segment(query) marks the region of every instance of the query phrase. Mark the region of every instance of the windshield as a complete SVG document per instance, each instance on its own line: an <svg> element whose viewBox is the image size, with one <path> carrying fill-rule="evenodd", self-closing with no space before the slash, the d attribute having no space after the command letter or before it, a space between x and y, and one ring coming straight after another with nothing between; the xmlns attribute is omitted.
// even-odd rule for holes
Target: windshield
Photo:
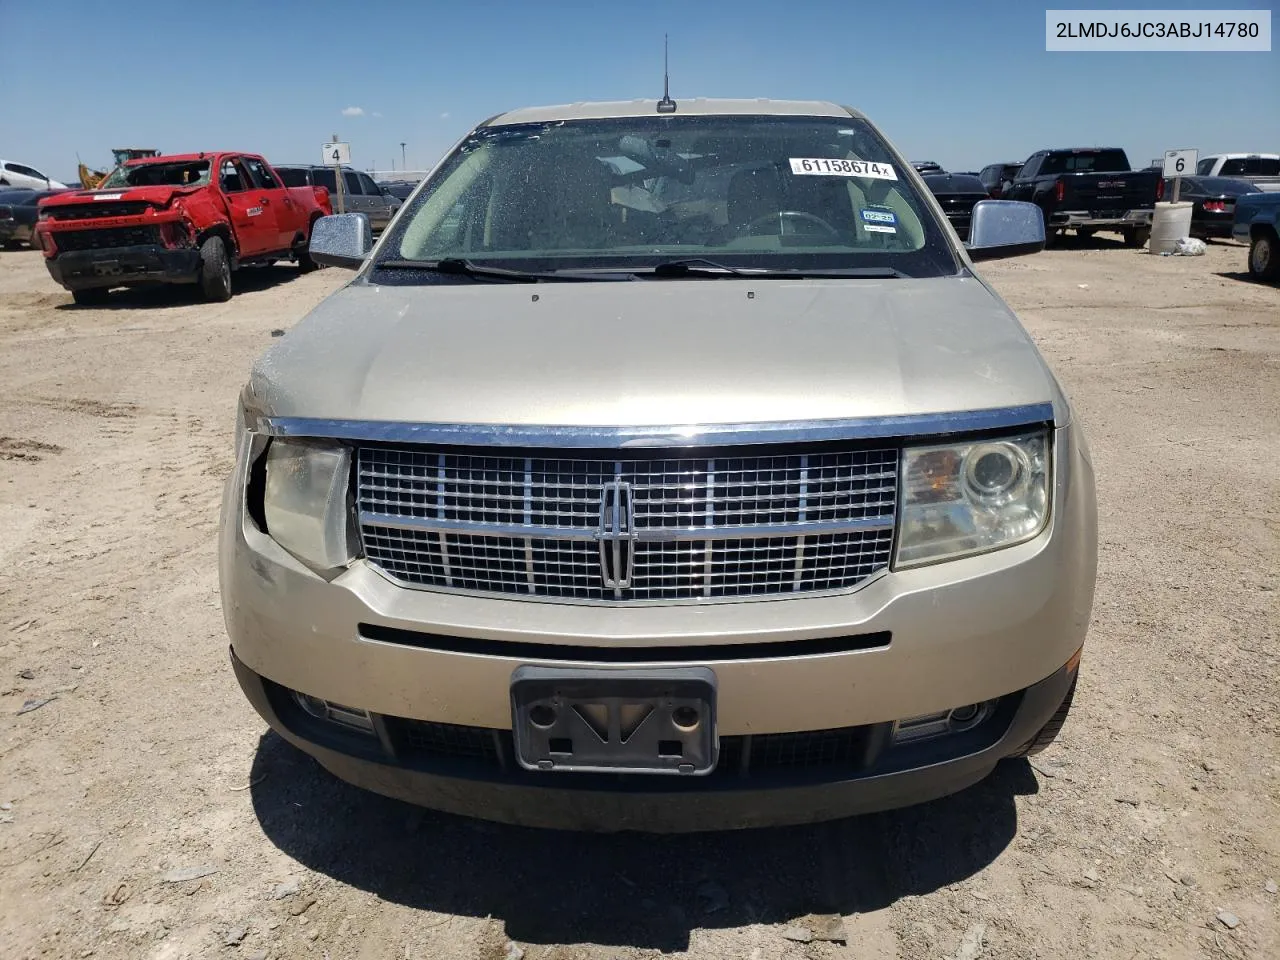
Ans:
<svg viewBox="0 0 1280 960"><path fill-rule="evenodd" d="M513 125L478 129L450 156L397 222L375 263L453 259L523 270L645 269L675 258L696 257L741 270L828 270L886 267L912 277L956 274L960 265L929 208L895 162L887 145L865 121L848 118L752 116L656 116Z"/></svg>
<svg viewBox="0 0 1280 960"><path fill-rule="evenodd" d="M118 167L103 181L99 184L98 189L146 186L198 186L209 184L210 163L207 159L197 161L151 163Z"/></svg>
<svg viewBox="0 0 1280 960"><path fill-rule="evenodd" d="M1243 175L1250 176L1273 176L1280 175L1280 158L1250 157L1246 158L1227 159L1223 164L1218 174L1226 177Z"/></svg>

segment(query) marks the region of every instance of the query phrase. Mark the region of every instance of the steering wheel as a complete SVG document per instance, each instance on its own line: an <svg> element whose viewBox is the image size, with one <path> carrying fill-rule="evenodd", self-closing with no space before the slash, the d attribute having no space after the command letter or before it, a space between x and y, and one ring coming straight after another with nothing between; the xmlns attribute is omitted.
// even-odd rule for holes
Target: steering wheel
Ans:
<svg viewBox="0 0 1280 960"><path fill-rule="evenodd" d="M815 215L807 212L794 210L783 210L775 213L766 214L751 221L737 232L737 236L753 235L753 229L758 225L775 222L778 227L778 236L800 235L800 231L793 229L788 233L786 226L787 220L802 220L818 226L829 238L839 239L839 233L830 223Z"/></svg>

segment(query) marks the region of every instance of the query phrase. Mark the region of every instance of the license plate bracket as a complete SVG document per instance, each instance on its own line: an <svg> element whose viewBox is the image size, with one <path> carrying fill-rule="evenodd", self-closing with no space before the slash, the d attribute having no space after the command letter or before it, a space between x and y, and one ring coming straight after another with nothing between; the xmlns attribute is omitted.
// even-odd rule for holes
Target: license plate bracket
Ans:
<svg viewBox="0 0 1280 960"><path fill-rule="evenodd" d="M716 725L716 676L706 667L646 669L561 668L522 666L513 672L510 689L516 759L528 770L655 774L697 776L712 772L719 752Z"/></svg>

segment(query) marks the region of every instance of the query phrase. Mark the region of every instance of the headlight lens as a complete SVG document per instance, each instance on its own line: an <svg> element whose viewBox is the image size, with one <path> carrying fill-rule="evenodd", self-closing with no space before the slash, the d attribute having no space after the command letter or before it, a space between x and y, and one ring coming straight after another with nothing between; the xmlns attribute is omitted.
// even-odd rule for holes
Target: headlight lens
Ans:
<svg viewBox="0 0 1280 960"><path fill-rule="evenodd" d="M285 549L310 566L321 569L331 569L346 564L352 557L348 544L346 496L350 469L350 453L346 448L294 441L274 439L267 450L264 498L264 515L270 536Z"/></svg>
<svg viewBox="0 0 1280 960"><path fill-rule="evenodd" d="M904 449L902 457L903 501L896 565L902 567L983 552L1029 540L1042 530L1048 517L1049 489L1049 440L1047 431L1043 430L1010 438Z"/></svg>

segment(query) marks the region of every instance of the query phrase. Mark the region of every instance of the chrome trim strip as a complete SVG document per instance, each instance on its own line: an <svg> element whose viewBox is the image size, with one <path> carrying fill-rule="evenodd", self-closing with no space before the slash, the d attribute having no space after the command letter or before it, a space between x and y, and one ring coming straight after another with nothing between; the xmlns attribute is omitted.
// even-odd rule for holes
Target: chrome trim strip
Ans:
<svg viewBox="0 0 1280 960"><path fill-rule="evenodd" d="M462 588L446 588L416 583L399 578L379 565L364 558L358 558L352 565L358 564L398 587L428 593L440 593L452 596L464 596L517 603L537 602L564 605L631 608L650 606L704 606L709 604L754 603L794 600L798 594L784 592L727 596L708 599L702 596L690 596L681 598L611 599L584 598L564 595L524 594ZM891 568L887 566L870 574L853 585L823 590L804 591L797 596L806 599L848 595L858 591L890 574Z"/></svg>
<svg viewBox="0 0 1280 960"><path fill-rule="evenodd" d="M390 515L359 511L359 521L362 527L367 525L394 529L497 537L576 540L600 543L603 549L606 540L630 539L641 542L667 542L687 540L761 539L891 529L894 525L893 514L840 521L808 521L800 523L772 525L731 525L711 527L659 527L612 531L608 537L602 538L597 527L560 527L517 524L499 524Z"/></svg>
<svg viewBox="0 0 1280 960"><path fill-rule="evenodd" d="M633 426L523 426L511 425L423 423L287 417L258 418L257 431L280 437L322 438L374 442L492 447L554 447L570 449L674 448L705 446L878 439L943 435L1019 427L1054 421L1053 404L1046 403L945 413L824 420L691 425Z"/></svg>

